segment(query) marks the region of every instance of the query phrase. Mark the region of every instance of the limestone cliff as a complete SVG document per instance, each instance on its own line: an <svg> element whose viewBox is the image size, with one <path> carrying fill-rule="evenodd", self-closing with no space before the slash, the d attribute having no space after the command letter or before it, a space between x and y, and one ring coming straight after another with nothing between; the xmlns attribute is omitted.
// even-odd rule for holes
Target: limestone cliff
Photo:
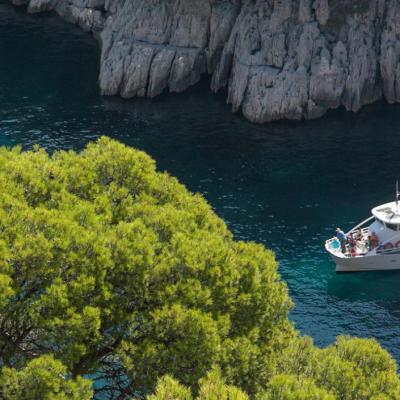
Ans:
<svg viewBox="0 0 400 400"><path fill-rule="evenodd" d="M278 119L317 118L329 109L344 105L348 110L357 111L363 105L384 97L389 103L400 101L400 0L112 0L11 0L15 4L27 4L30 13L54 9L60 16L85 30L100 34L102 49L99 81L103 95L120 95L125 98L137 96L156 96L164 91L179 92L196 83L205 72L212 76L211 90L227 89L227 101L231 103L234 111L242 111L244 116L252 121L261 123Z"/></svg>

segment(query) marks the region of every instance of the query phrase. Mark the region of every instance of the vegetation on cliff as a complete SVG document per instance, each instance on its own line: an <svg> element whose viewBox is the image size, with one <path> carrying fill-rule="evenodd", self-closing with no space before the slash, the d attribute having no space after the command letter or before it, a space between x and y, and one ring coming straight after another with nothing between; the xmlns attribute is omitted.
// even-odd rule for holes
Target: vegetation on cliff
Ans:
<svg viewBox="0 0 400 400"><path fill-rule="evenodd" d="M0 398L5 400L24 399L90 399L93 395L111 399L147 398L151 400L225 399L230 400L258 399L399 399L400 383L393 358L374 341L338 337L337 344L321 350L315 347L309 338L300 338L288 319L291 303L286 286L280 279L273 253L254 243L235 241L223 221L217 217L201 196L191 194L169 174L156 172L154 161L144 153L103 137L80 152L57 152L50 156L40 148L26 153L17 148L0 150L0 351Z"/></svg>

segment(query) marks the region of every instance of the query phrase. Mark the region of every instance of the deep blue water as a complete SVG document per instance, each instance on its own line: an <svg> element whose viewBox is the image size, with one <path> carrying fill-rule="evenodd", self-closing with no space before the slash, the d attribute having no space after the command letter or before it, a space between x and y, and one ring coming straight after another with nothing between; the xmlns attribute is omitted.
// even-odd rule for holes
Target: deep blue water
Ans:
<svg viewBox="0 0 400 400"><path fill-rule="evenodd" d="M400 176L400 106L381 103L366 107L358 115L338 110L317 121L294 123L277 123L261 126L250 124L240 116L232 114L222 95L211 95L206 81L184 94L163 96L154 100L123 101L117 98L101 98L97 85L99 50L96 41L90 36L52 16L29 17L0 1L0 146L20 144L26 149L37 143L50 150L71 148L80 149L89 141L101 135L107 135L146 151L157 160L159 169L167 170L192 190L203 193L219 215L225 219L238 238L260 242L275 251L280 262L280 273L287 282L296 306L290 315L302 333L311 335L318 345L328 345L339 334L375 337L400 361L400 272L335 275L333 264L324 252L323 243L338 225L346 229L367 216L374 205L393 200L395 179Z"/></svg>

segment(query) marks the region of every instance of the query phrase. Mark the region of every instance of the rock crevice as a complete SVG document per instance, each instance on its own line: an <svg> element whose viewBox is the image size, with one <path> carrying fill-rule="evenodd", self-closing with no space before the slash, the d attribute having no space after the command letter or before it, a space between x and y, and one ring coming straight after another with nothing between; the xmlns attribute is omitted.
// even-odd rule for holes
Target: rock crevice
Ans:
<svg viewBox="0 0 400 400"><path fill-rule="evenodd" d="M364 105L383 97L391 103L400 101L400 0L260 0L11 0L16 5L26 4L29 13L53 10L66 20L79 26L85 31L91 31L100 37L102 49L99 83L103 95L120 95L125 98L140 96L154 97L166 90L179 93L199 81L201 74L211 74L211 87L214 92L227 87L227 100L235 111L241 111L245 117L254 122L262 123L280 119L307 119L320 117L329 109L344 105L348 110L357 111Z"/></svg>

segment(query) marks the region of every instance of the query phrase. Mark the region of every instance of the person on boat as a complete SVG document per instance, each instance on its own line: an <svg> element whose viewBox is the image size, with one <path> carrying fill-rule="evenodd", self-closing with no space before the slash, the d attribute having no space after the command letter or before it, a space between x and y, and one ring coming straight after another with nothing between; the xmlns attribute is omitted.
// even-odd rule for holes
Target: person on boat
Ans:
<svg viewBox="0 0 400 400"><path fill-rule="evenodd" d="M350 255L353 257L358 255L359 254L358 252L358 248L356 246L352 246L350 249Z"/></svg>
<svg viewBox="0 0 400 400"><path fill-rule="evenodd" d="M342 252L345 253L346 251L347 236L346 235L340 228L337 228L336 231L336 236L340 243Z"/></svg>
<svg viewBox="0 0 400 400"><path fill-rule="evenodd" d="M349 249L350 255L353 256L357 255L358 253L357 245L357 241L353 233L351 231L347 237L347 241Z"/></svg>
<svg viewBox="0 0 400 400"><path fill-rule="evenodd" d="M352 247L355 247L357 244L357 236L352 232L351 231L348 237L347 236L347 240L348 244Z"/></svg>
<svg viewBox="0 0 400 400"><path fill-rule="evenodd" d="M363 234L361 229L359 229L356 231L355 238L358 242L359 241L363 239Z"/></svg>
<svg viewBox="0 0 400 400"><path fill-rule="evenodd" d="M377 247L378 247L379 243L379 239L375 232L372 232L371 236L370 237L370 248L371 250Z"/></svg>

